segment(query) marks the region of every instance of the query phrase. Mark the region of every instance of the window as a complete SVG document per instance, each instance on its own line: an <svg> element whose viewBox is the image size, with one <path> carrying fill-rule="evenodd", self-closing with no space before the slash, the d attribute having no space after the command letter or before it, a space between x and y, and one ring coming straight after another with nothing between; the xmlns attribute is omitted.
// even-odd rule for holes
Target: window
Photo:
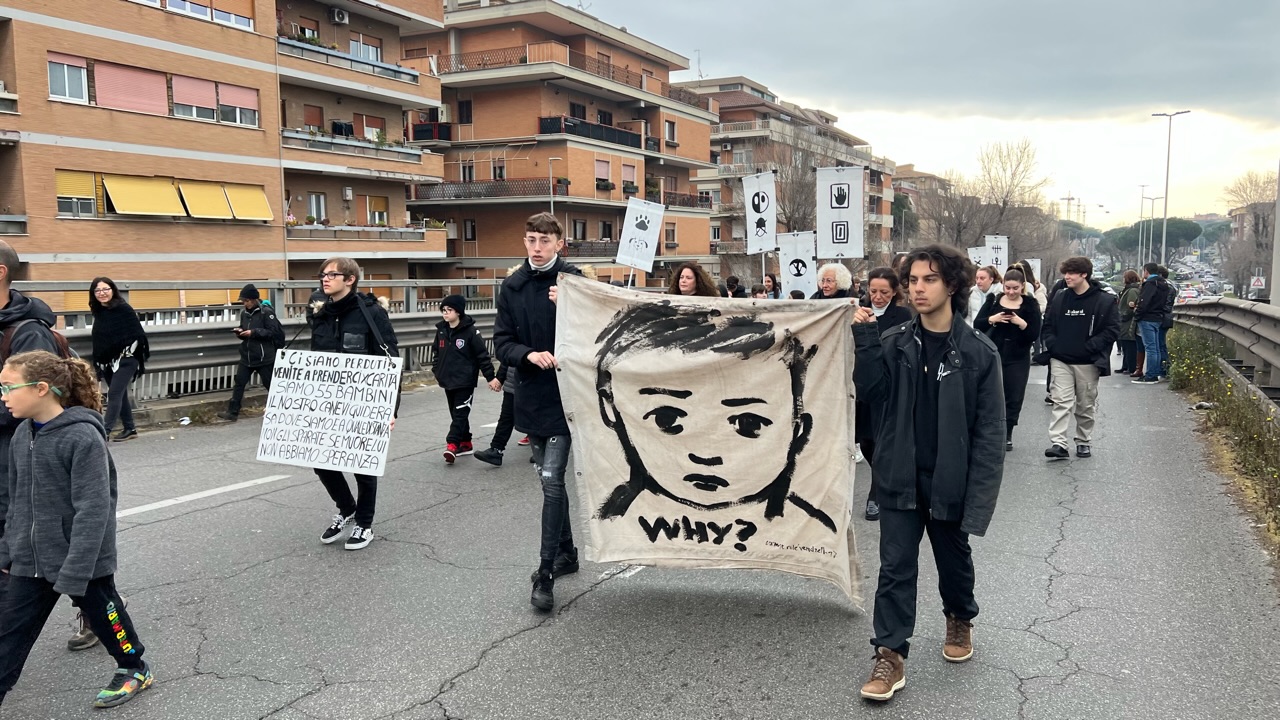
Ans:
<svg viewBox="0 0 1280 720"><path fill-rule="evenodd" d="M384 118L358 114L354 114L353 118L357 135L371 142L386 141L386 122Z"/></svg>
<svg viewBox="0 0 1280 720"><path fill-rule="evenodd" d="M203 4L187 0L167 0L167 7L171 10L182 13L205 19L211 19L211 11L207 1Z"/></svg>
<svg viewBox="0 0 1280 720"><path fill-rule="evenodd" d="M219 118L222 122L257 127L258 123L258 93L256 89L226 84L218 83L217 86Z"/></svg>
<svg viewBox="0 0 1280 720"><path fill-rule="evenodd" d="M122 110L161 115L170 115L168 80L164 73L98 61L94 67L95 102L99 106Z"/></svg>
<svg viewBox="0 0 1280 720"><path fill-rule="evenodd" d="M150 5L157 7L161 7L161 0L130 0L133 2Z"/></svg>
<svg viewBox="0 0 1280 720"><path fill-rule="evenodd" d="M494 159L492 162L492 180L505 180L505 159Z"/></svg>
<svg viewBox="0 0 1280 720"><path fill-rule="evenodd" d="M306 39L318 39L319 35L319 22L310 18L298 17L299 37Z"/></svg>
<svg viewBox="0 0 1280 720"><path fill-rule="evenodd" d="M676 226L674 222L665 223L665 242L669 244L674 244L677 242L676 235Z"/></svg>
<svg viewBox="0 0 1280 720"><path fill-rule="evenodd" d="M251 109L225 105L219 105L219 118L221 122L256 127L258 126L257 111Z"/></svg>
<svg viewBox="0 0 1280 720"><path fill-rule="evenodd" d="M586 239L586 220L580 219L574 219L572 222L572 226L571 239L582 241Z"/></svg>
<svg viewBox="0 0 1280 720"><path fill-rule="evenodd" d="M458 100L458 120L459 124L473 124L472 100Z"/></svg>
<svg viewBox="0 0 1280 720"><path fill-rule="evenodd" d="M712 195L711 191L698 191L699 205L705 207L710 206L712 202Z"/></svg>
<svg viewBox="0 0 1280 720"><path fill-rule="evenodd" d="M461 163L460 164L460 178L462 182L475 182L475 166L473 161L466 161Z"/></svg>
<svg viewBox="0 0 1280 720"><path fill-rule="evenodd" d="M380 39L378 38L358 33L351 33L350 46L350 54L358 58L375 62L382 62L382 44Z"/></svg>
<svg viewBox="0 0 1280 720"><path fill-rule="evenodd" d="M598 110L597 113L597 124L611 126L613 125L613 116L610 111Z"/></svg>
<svg viewBox="0 0 1280 720"><path fill-rule="evenodd" d="M597 52L597 59L600 64L605 67L611 65L611 55L601 52Z"/></svg>
<svg viewBox="0 0 1280 720"><path fill-rule="evenodd" d="M388 206L389 202L387 197L369 196L367 200L368 206L368 223L371 225L386 225L388 222Z"/></svg>
<svg viewBox="0 0 1280 720"><path fill-rule="evenodd" d="M623 164L621 173L622 175L622 182L634 184L636 183L636 166L634 165Z"/></svg>
<svg viewBox="0 0 1280 720"><path fill-rule="evenodd" d="M49 86L51 98L88 104L87 86L86 63L84 59L50 53L48 63Z"/></svg>
<svg viewBox="0 0 1280 720"><path fill-rule="evenodd" d="M721 229L720 225L716 224L711 226L711 241L718 242L721 238Z"/></svg>
<svg viewBox="0 0 1280 720"><path fill-rule="evenodd" d="M608 241L613 239L613 223L610 221L600 221L600 239L603 241Z"/></svg>
<svg viewBox="0 0 1280 720"><path fill-rule="evenodd" d="M741 149L742 150L737 149L733 150L732 157L732 164L749 164L753 162L753 152L751 148Z"/></svg>
<svg viewBox="0 0 1280 720"><path fill-rule="evenodd" d="M324 123L324 111L323 107L311 105L304 105L304 129L317 132L323 131Z"/></svg>
<svg viewBox="0 0 1280 720"><path fill-rule="evenodd" d="M60 195L57 199L58 214L61 216L82 217L96 217L96 202L94 198L64 197Z"/></svg>
<svg viewBox="0 0 1280 720"><path fill-rule="evenodd" d="M570 102L569 105L569 116L579 119L584 120L586 119L586 106L580 103Z"/></svg>
<svg viewBox="0 0 1280 720"><path fill-rule="evenodd" d="M314 217L317 223L328 218L327 209L327 202L326 194L322 193L308 193L308 210L307 215Z"/></svg>
<svg viewBox="0 0 1280 720"><path fill-rule="evenodd" d="M677 142L676 127L675 121L667 120L664 123L665 133L664 138L668 144L674 144Z"/></svg>
<svg viewBox="0 0 1280 720"><path fill-rule="evenodd" d="M722 191L717 189L710 191L711 201L715 205L721 204L722 200Z"/></svg>
<svg viewBox="0 0 1280 720"><path fill-rule="evenodd" d="M718 89L721 91L733 91L742 89L742 84L721 84Z"/></svg>
<svg viewBox="0 0 1280 720"><path fill-rule="evenodd" d="M473 219L463 219L463 241L474 242L476 239L476 221Z"/></svg>
<svg viewBox="0 0 1280 720"><path fill-rule="evenodd" d="M215 0L215 6L213 10L213 18L215 22L236 26L252 30L253 28L253 18L233 12L220 6L224 6L228 4L225 0L218 2ZM252 11L252 3L250 2L247 7ZM243 3L232 3L238 6ZM241 9L237 7L234 9Z"/></svg>
<svg viewBox="0 0 1280 720"><path fill-rule="evenodd" d="M217 119L217 112L212 108L208 108L179 103L175 102L173 106L173 116L192 118L212 121Z"/></svg>
<svg viewBox="0 0 1280 720"><path fill-rule="evenodd" d="M595 179L600 180L609 180L610 176L610 162L607 160L595 160Z"/></svg>
<svg viewBox="0 0 1280 720"><path fill-rule="evenodd" d="M213 121L217 119L217 97L216 84L210 81L178 75L173 75L172 79L173 115Z"/></svg>

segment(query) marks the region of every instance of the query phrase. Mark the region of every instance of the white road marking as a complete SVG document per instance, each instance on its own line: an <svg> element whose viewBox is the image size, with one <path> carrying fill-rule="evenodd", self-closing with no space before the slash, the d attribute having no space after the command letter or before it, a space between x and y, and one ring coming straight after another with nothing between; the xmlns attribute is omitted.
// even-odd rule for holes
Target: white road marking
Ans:
<svg viewBox="0 0 1280 720"><path fill-rule="evenodd" d="M121 518L213 496L241 489L265 484L289 478L292 475L274 475L257 479L210 489L195 493L118 511L117 518Z"/></svg>
<svg viewBox="0 0 1280 720"><path fill-rule="evenodd" d="M626 579L645 569L645 566L639 565L634 565L618 574L618 577Z"/></svg>

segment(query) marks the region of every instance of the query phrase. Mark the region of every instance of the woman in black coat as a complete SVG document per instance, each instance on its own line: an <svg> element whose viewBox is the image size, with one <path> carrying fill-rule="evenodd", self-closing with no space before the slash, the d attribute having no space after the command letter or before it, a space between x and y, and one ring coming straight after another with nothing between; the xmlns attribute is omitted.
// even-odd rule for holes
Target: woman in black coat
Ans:
<svg viewBox="0 0 1280 720"><path fill-rule="evenodd" d="M867 284L869 304L876 317L877 327L880 333L912 319L911 312L899 303L901 297L899 277L890 267L880 267L869 271ZM855 438L864 457L872 469L875 450L875 439L878 428L869 404L858 400L855 405ZM866 501L865 519L873 521L879 519L879 507L876 498L876 484L874 470Z"/></svg>
<svg viewBox="0 0 1280 720"><path fill-rule="evenodd" d="M117 442L138 437L128 393L130 385L135 378L143 375L145 362L149 356L148 340L135 311L120 295L114 282L106 277L98 277L91 282L89 305L94 318L92 329L93 363L99 377L109 385L107 408L104 417L104 424L109 434L118 418L123 422L122 431L111 438Z"/></svg>
<svg viewBox="0 0 1280 720"><path fill-rule="evenodd" d="M1039 305L1034 296L1026 293L1024 277L1019 270L1011 269L1004 276L1004 293L985 303L975 319L973 328L988 335L1001 355L1006 415L1006 451L1012 451L1012 432L1018 421L1024 398L1031 364L1031 348L1040 334L1042 317Z"/></svg>

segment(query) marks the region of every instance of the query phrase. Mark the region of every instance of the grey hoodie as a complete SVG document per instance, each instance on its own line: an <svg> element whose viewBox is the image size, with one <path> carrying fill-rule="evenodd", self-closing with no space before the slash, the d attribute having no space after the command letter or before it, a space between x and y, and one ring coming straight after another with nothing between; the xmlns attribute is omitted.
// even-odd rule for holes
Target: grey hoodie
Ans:
<svg viewBox="0 0 1280 720"><path fill-rule="evenodd" d="M116 471L106 446L106 433L100 414L84 407L70 407L37 431L30 420L23 421L15 433L8 462L11 500L6 515L6 533L0 545L0 567L16 576L42 578L53 583L55 591L74 597L83 596L89 581L116 572Z"/></svg>

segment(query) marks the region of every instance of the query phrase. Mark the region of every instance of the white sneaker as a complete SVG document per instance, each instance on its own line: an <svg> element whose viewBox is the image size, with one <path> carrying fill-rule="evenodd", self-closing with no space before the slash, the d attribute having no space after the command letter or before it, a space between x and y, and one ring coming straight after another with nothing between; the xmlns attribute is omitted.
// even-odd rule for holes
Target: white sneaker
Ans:
<svg viewBox="0 0 1280 720"><path fill-rule="evenodd" d="M369 545L373 538L373 534L371 528L363 528L355 524L344 546L345 550L356 550L361 549Z"/></svg>

